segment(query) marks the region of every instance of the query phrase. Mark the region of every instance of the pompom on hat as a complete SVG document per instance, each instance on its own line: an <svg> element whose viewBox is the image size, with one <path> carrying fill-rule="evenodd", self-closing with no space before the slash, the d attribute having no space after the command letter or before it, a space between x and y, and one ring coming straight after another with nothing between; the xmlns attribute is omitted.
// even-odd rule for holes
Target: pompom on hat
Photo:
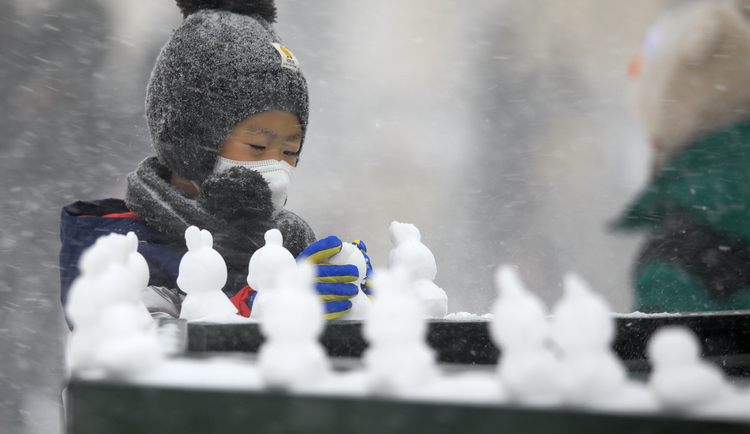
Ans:
<svg viewBox="0 0 750 434"><path fill-rule="evenodd" d="M159 161L181 177L193 181L204 181L212 172L221 146L233 128L243 120L261 112L272 110L286 111L298 115L304 139L308 120L309 100L306 80L295 57L284 45L271 27L276 18L276 8L272 0L176 0L185 18L162 49L158 57L148 85L146 103L146 114L152 141Z"/></svg>

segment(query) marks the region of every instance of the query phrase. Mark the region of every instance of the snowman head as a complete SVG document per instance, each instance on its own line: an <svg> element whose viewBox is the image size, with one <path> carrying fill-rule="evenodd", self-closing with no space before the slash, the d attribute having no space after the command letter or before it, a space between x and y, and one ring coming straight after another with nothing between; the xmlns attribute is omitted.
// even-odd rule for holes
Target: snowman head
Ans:
<svg viewBox="0 0 750 434"><path fill-rule="evenodd" d="M412 224L393 221L389 229L390 237L394 247L389 254L388 267L392 268L398 265L404 266L410 270L412 280L434 280L437 273L437 268L434 256L430 250L421 241L421 234L417 227Z"/></svg>
<svg viewBox="0 0 750 434"><path fill-rule="evenodd" d="M525 352L532 351L538 351L546 346L549 337L550 329L546 314L546 307L539 297L526 289L516 269L509 265L502 265L496 273L495 279L499 297L493 302L492 311L494 318L490 326L492 340L505 351Z"/></svg>
<svg viewBox="0 0 750 434"><path fill-rule="evenodd" d="M248 265L248 271L247 282L250 287L257 291L267 290L275 287L277 283L278 277L283 270L292 267L296 267L296 260L288 250L283 247L283 238L281 232L277 229L271 229L265 233L265 245L254 253L251 258Z"/></svg>
<svg viewBox="0 0 750 434"><path fill-rule="evenodd" d="M602 296L594 292L584 280L574 273L568 273L564 280L564 294L553 310L553 323L552 334L554 342L564 351L568 354L579 354L589 351L601 351L610 347L615 335L615 323L609 306Z"/></svg>
<svg viewBox="0 0 750 434"><path fill-rule="evenodd" d="M702 350L700 342L692 331L684 327L674 326L669 326L661 328L654 333L647 344L647 353L648 357L655 369L674 368L695 364L700 359Z"/></svg>
<svg viewBox="0 0 750 434"><path fill-rule="evenodd" d="M93 245L86 250L81 256L79 266L82 275L91 276L100 274L105 272L108 267L113 264L121 265L125 266L130 250L130 241L124 236L120 234L112 233L98 238Z"/></svg>
<svg viewBox="0 0 750 434"><path fill-rule="evenodd" d="M212 248L213 240L212 235L207 230L201 230L194 226L189 226L185 233L185 237L188 251L183 257L180 263L177 284L181 290L187 293L196 292L205 292L220 289L225 285L227 278L227 272L226 263L219 253Z"/></svg>

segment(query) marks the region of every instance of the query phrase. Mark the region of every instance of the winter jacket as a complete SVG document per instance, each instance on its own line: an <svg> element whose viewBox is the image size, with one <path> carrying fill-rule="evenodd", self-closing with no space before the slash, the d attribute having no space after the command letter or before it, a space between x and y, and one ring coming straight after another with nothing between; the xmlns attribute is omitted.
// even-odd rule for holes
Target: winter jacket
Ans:
<svg viewBox="0 0 750 434"><path fill-rule="evenodd" d="M643 312L687 312L750 309L750 118L723 129L706 134L687 147L664 166L615 224L615 230L645 230L648 235L634 268L635 309Z"/></svg>
<svg viewBox="0 0 750 434"><path fill-rule="evenodd" d="M79 274L78 264L81 254L94 243L98 237L111 233L126 234L131 231L135 233L139 240L138 250L147 261L150 272L149 286L167 288L173 290L178 289L177 280L180 262L187 249L184 239L166 236L148 225L128 209L124 201L119 199L106 199L88 202L79 201L63 208L61 219L61 239L62 245L60 253L61 295L62 305L66 305L69 291L72 283ZM237 270L229 268L227 282L222 291L230 298L243 316L249 316L253 292L246 284L247 269ZM314 234L304 234L314 239Z"/></svg>

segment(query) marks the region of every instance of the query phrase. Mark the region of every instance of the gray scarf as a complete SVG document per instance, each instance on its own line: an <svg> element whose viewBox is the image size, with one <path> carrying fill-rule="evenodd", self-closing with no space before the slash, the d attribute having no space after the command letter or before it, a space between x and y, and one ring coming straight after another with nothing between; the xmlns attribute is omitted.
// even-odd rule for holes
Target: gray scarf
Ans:
<svg viewBox="0 0 750 434"><path fill-rule="evenodd" d="M156 157L149 157L140 163L136 171L128 174L125 201L129 209L151 226L161 233L184 241L184 231L192 224L213 234L215 249L222 255L230 269L246 272L249 259L256 250L264 245L264 233L275 226L282 232L285 246L295 257L308 245L315 240L314 233L307 223L295 214L283 209L274 220L272 213L271 191L259 172L237 167L210 176L200 185L200 195L196 198L170 183L171 170L160 163Z"/></svg>

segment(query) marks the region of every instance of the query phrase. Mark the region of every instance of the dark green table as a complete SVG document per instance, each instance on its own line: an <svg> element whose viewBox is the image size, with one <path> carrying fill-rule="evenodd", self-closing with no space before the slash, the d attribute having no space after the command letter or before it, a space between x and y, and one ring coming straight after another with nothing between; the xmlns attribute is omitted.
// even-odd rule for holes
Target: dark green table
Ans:
<svg viewBox="0 0 750 434"><path fill-rule="evenodd" d="M138 386L122 382L72 380L68 389L68 434L171 433L367 433L458 433L608 433L750 433L750 423L689 419L673 415L628 415L590 412L570 409L543 410L505 406L481 406L440 403L420 403L373 398L347 399L340 397L303 396L280 393L190 390ZM617 318L618 335L613 348L636 376L649 370L644 353L649 336L659 327L667 325L683 325L696 331L703 345L703 356L720 365L731 375L748 375L750 371L750 312L725 312L727 313ZM498 360L499 353L490 340L486 321L453 322L447 321L430 321L427 341L436 351L444 369L463 371L488 368ZM247 353L256 352L264 340L256 324L209 324L193 323L187 325L187 353L182 357L210 357L213 352L237 351ZM321 340L339 369L351 369L368 346L361 336L361 322L333 321L328 323ZM184 336L185 322L173 321L181 331Z"/></svg>
<svg viewBox="0 0 750 434"><path fill-rule="evenodd" d="M647 373L650 369L645 352L648 340L653 332L660 327L668 325L683 325L695 331L703 344L703 357L717 364L730 376L750 376L750 311L691 314L617 318L617 335L613 348L632 373ZM430 346L436 350L439 362L465 364L496 364L500 353L490 340L487 321L456 321L430 320L427 339ZM224 324L190 323L188 327L188 352L238 351L256 352L264 340L257 324ZM357 321L329 321L321 340L331 357L360 358L367 345L361 334L362 323Z"/></svg>
<svg viewBox="0 0 750 434"><path fill-rule="evenodd" d="M71 381L68 390L68 434L147 434L292 433L321 433L330 434L363 433L426 433L433 434L452 433L553 434L605 434L691 433L729 434L750 433L750 423L728 422L682 418L674 415L630 415L598 413L566 409L543 410L524 408L407 402L373 398L363 399L290 395L282 393L228 392L141 387L122 383L83 381Z"/></svg>

